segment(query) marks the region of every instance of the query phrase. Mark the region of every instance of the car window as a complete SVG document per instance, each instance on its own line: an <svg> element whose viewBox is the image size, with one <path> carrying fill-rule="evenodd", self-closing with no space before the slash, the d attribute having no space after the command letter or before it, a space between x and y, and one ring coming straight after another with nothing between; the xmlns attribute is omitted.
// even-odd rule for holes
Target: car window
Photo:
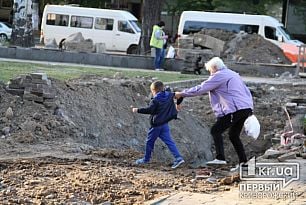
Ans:
<svg viewBox="0 0 306 205"><path fill-rule="evenodd" d="M184 26L183 33L184 34L196 33L202 30L203 29L220 29L232 32L237 33L241 31L244 31L251 34L252 33L258 33L259 27L259 25L247 25L243 24L223 23L212 22L192 21L186 21Z"/></svg>
<svg viewBox="0 0 306 205"><path fill-rule="evenodd" d="M64 26L68 26L68 22L69 16L67 15L58 14L52 13L48 13L47 15L47 19L46 23L47 25Z"/></svg>
<svg viewBox="0 0 306 205"><path fill-rule="evenodd" d="M118 21L118 31L120 31L130 33L134 33L133 29L132 28L128 22L126 21Z"/></svg>
<svg viewBox="0 0 306 205"><path fill-rule="evenodd" d="M97 17L96 19L95 17L95 29L102 30L113 30L113 29L114 20L113 19L101 18Z"/></svg>
<svg viewBox="0 0 306 205"><path fill-rule="evenodd" d="M12 25L6 22L2 22L9 28L12 28Z"/></svg>
<svg viewBox="0 0 306 205"><path fill-rule="evenodd" d="M274 40L277 40L276 29L273 27L265 26L264 28L265 36L266 38Z"/></svg>
<svg viewBox="0 0 306 205"><path fill-rule="evenodd" d="M80 16L71 16L71 21L70 25L71 27L88 28L92 28L93 26L93 19L92 17Z"/></svg>
<svg viewBox="0 0 306 205"><path fill-rule="evenodd" d="M131 20L129 21L136 31L136 32L140 33L141 31L141 30L139 26L137 21Z"/></svg>

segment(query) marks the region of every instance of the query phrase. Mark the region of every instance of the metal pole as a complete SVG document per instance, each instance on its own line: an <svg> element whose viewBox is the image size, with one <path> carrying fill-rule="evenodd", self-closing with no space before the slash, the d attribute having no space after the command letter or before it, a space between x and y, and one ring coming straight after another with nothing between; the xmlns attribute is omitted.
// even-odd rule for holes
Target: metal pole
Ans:
<svg viewBox="0 0 306 205"><path fill-rule="evenodd" d="M286 11L285 24L284 25L286 29L287 27L288 20L289 8L289 0L287 0Z"/></svg>

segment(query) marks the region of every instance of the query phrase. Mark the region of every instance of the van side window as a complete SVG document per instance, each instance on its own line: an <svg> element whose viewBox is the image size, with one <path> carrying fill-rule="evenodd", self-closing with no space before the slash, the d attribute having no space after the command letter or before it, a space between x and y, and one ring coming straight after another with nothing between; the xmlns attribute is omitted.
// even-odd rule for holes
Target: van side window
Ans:
<svg viewBox="0 0 306 205"><path fill-rule="evenodd" d="M264 28L265 36L266 38L274 40L277 40L276 31L276 29L272 27L266 26Z"/></svg>
<svg viewBox="0 0 306 205"><path fill-rule="evenodd" d="M134 33L133 29L132 28L128 22L126 21L118 21L118 31L120 31L130 33Z"/></svg>
<svg viewBox="0 0 306 205"><path fill-rule="evenodd" d="M69 17L68 15L56 14L52 13L48 13L47 16L46 24L48 25L63 26L68 26L68 21Z"/></svg>
<svg viewBox="0 0 306 205"><path fill-rule="evenodd" d="M245 25L241 24L221 23L209 22L191 21L186 21L184 26L183 33L183 34L187 34L194 33L201 31L203 29L220 29L232 32L237 33L241 31L244 31L251 34L252 33L258 33L259 27L258 25Z"/></svg>
<svg viewBox="0 0 306 205"><path fill-rule="evenodd" d="M242 25L240 29L241 31L245 31L246 33L251 34L255 33L258 34L259 29L259 25Z"/></svg>
<svg viewBox="0 0 306 205"><path fill-rule="evenodd" d="M70 26L73 27L83 28L87 28L91 29L93 26L93 19L92 17L78 16L71 16L71 21Z"/></svg>
<svg viewBox="0 0 306 205"><path fill-rule="evenodd" d="M101 18L97 17L96 19L95 17L95 29L102 30L113 30L113 29L114 20L113 19Z"/></svg>

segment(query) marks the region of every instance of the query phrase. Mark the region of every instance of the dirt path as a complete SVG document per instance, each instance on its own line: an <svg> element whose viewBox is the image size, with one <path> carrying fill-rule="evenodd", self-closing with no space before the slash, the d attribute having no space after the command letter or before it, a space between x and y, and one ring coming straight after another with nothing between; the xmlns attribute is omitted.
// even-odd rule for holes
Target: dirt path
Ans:
<svg viewBox="0 0 306 205"><path fill-rule="evenodd" d="M251 197L247 199L241 198L240 194L239 187L231 187L231 189L227 191L220 192L216 192L209 194L203 193L177 192L146 203L148 205L184 205L189 204L198 205L202 204L213 205L227 204L228 205L244 205L249 204L272 205L276 204L283 205L306 205L306 160L300 158L295 160L290 160L287 162L296 162L300 164L300 177L298 181L294 181L286 188L281 190L280 192L287 192L291 193L295 196L286 198L288 199L278 198L259 198ZM264 192L267 194L270 192ZM270 183L266 181L265 183Z"/></svg>

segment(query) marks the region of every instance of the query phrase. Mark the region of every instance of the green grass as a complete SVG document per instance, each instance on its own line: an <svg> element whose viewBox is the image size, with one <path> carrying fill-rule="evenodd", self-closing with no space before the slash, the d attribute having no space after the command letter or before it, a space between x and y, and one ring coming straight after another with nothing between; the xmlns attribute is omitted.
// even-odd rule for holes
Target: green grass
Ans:
<svg viewBox="0 0 306 205"><path fill-rule="evenodd" d="M85 66L64 66L60 65L27 63L15 62L8 62L2 61L0 64L0 80L7 82L12 78L16 77L21 74L28 74L34 72L42 72L47 73L48 76L61 80L65 80L70 79L77 78L83 75L97 75L105 77L112 77L115 73L120 72L125 76L131 78L139 76L144 77L154 77L164 82L171 82L181 80L197 79L204 76L200 76L189 74L181 74L177 72L161 72L130 69L117 68L107 67L101 68Z"/></svg>

